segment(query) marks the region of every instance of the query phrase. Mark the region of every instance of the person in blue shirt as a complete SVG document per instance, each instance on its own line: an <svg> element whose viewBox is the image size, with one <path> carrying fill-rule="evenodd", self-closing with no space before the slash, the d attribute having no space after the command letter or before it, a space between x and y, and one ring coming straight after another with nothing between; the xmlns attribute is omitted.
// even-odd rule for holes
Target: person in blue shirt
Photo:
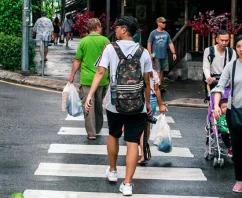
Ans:
<svg viewBox="0 0 242 198"><path fill-rule="evenodd" d="M148 39L147 48L148 51L152 59L154 60L155 68L159 75L161 84L162 84L163 80L163 72L165 71L169 71L169 69L167 49L168 45L173 55L173 60L176 60L177 57L175 52L175 48L168 32L164 30L166 26L166 19L163 17L159 17L156 21L157 25L157 29L153 30L150 34Z"/></svg>

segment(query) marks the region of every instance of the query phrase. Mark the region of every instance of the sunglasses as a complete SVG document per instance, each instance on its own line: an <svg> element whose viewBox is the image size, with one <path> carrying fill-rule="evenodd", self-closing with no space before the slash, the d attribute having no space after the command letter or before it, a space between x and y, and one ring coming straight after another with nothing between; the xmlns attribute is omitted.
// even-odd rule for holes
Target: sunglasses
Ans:
<svg viewBox="0 0 242 198"><path fill-rule="evenodd" d="M165 22L161 22L159 23L166 24L166 22Z"/></svg>

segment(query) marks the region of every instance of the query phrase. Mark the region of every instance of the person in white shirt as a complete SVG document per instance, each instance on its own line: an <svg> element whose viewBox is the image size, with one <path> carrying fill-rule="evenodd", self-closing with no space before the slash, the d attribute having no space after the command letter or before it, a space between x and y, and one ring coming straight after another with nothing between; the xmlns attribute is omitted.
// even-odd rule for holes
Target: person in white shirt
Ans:
<svg viewBox="0 0 242 198"><path fill-rule="evenodd" d="M152 109L152 116L154 116L156 112L156 111L157 101L158 103L159 111L162 113L166 113L166 106L164 105L163 104L160 89L159 91L160 79L158 73L153 69L152 73L151 71L150 74L150 102ZM138 164L142 165L147 163L147 161L145 160L143 148L143 143L144 133L143 133L140 140L141 157L140 160L139 159ZM149 139L150 133L150 122L147 122L147 139Z"/></svg>
<svg viewBox="0 0 242 198"><path fill-rule="evenodd" d="M50 19L46 18L47 13L44 11L42 11L41 14L41 18L38 19L35 24L32 31L36 33L36 37L37 45L41 47L39 49L40 57L42 57L42 49L41 42L45 41L44 50L44 61L47 61L48 48L48 44L50 40L54 38L53 33L54 28L53 27L52 23Z"/></svg>
<svg viewBox="0 0 242 198"><path fill-rule="evenodd" d="M124 124L124 139L126 142L127 147L126 162L126 172L124 181L121 184L119 190L125 195L132 195L132 188L133 190L132 179L137 165L138 157L138 145L143 131L146 124L147 115L151 115L152 112L150 104L150 89L149 74L152 70L152 62L148 51L144 49L139 60L140 60L141 71L144 78L145 87L144 92L145 100L145 104L142 112L130 115L118 113L115 106L111 102L110 86L109 86L106 97L106 109L109 131L109 135L107 145L108 157L110 165L105 172L109 181L115 182L118 180L118 176L117 166L116 166L119 148L119 139L122 135L122 128ZM109 66L110 77L116 72L120 60L112 44L107 44L97 64L98 68L85 103L85 110L87 114L91 107L91 100L105 72ZM130 16L124 16L117 20L116 27L116 36L118 40L116 43L119 46L125 57L134 56L135 52L141 46L133 41L133 36L137 30L137 20Z"/></svg>
<svg viewBox="0 0 242 198"><path fill-rule="evenodd" d="M233 49L228 49L229 39L230 41L229 33L225 30L219 30L217 34L216 40L217 44L214 47L214 58L212 58L212 63L210 62L211 60L210 54L209 47L204 50L203 61L203 72L205 77L205 81L210 85L216 80L216 76L221 75L222 72L225 66L228 62L233 62L236 58L236 53ZM229 54L229 50L232 50L232 56L230 60Z"/></svg>

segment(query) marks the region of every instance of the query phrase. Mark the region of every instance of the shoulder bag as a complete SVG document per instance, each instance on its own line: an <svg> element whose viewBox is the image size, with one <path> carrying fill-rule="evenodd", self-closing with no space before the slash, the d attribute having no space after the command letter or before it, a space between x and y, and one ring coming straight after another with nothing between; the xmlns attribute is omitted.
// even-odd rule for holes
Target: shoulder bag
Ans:
<svg viewBox="0 0 242 198"><path fill-rule="evenodd" d="M234 107L233 102L234 85L234 81L235 75L236 64L237 60L236 59L233 63L232 76L232 82L231 99L231 124L233 128L236 128L241 127L242 129L242 108L238 108Z"/></svg>

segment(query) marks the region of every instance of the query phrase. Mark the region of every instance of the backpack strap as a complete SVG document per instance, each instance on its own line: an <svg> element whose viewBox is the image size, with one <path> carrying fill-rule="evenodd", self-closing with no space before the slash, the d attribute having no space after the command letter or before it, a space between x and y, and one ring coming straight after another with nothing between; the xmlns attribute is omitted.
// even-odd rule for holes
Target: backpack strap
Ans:
<svg viewBox="0 0 242 198"><path fill-rule="evenodd" d="M232 72L232 80L231 93L231 103L233 103L233 99L234 87L234 80L235 76L236 64L237 60L236 59L233 63Z"/></svg>
<svg viewBox="0 0 242 198"><path fill-rule="evenodd" d="M139 47L136 51L133 57L137 58L139 60L141 57L144 50L145 49L141 46L139 46Z"/></svg>
<svg viewBox="0 0 242 198"><path fill-rule="evenodd" d="M233 54L233 49L229 47L228 48L229 61L231 61Z"/></svg>
<svg viewBox="0 0 242 198"><path fill-rule="evenodd" d="M117 54L120 60L122 59L126 59L127 58L124 54L119 46L116 42L111 42L111 43Z"/></svg>
<svg viewBox="0 0 242 198"><path fill-rule="evenodd" d="M210 63L211 66L213 61L213 60L215 56L215 51L214 46L210 46L209 49L209 53L208 57L207 57Z"/></svg>

